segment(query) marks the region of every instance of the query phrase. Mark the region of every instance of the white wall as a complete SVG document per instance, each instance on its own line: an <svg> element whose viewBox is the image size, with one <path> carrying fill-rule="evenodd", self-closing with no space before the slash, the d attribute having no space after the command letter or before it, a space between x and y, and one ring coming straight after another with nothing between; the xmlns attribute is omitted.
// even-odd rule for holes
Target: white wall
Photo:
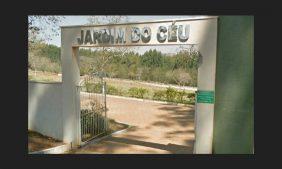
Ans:
<svg viewBox="0 0 282 169"><path fill-rule="evenodd" d="M42 83L29 81L28 84L28 129L36 131L48 136L58 139L63 140L63 134L62 104L62 83Z"/></svg>
<svg viewBox="0 0 282 169"><path fill-rule="evenodd" d="M197 88L198 91L215 91L216 60L217 37L217 17L205 20L199 22L194 35L198 38L198 44L199 42L198 48L202 56L202 60L200 64L198 69ZM195 125L195 136L194 153L199 154L211 154L212 152L213 129L214 115L214 103L202 103L196 102Z"/></svg>
<svg viewBox="0 0 282 169"><path fill-rule="evenodd" d="M71 142L73 147L74 146L81 144L80 123L80 92L77 87L79 85L80 77L79 60L78 51L78 47L73 47L73 45L76 41L76 37L80 34L80 27L73 28L61 28L61 52L62 74L62 101L63 109L62 113L63 121L63 130L64 136L63 140L67 143Z"/></svg>

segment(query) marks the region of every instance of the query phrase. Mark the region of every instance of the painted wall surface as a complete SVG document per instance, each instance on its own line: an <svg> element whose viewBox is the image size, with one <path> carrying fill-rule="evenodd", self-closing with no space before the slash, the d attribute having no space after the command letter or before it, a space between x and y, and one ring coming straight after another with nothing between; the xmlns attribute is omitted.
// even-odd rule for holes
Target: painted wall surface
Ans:
<svg viewBox="0 0 282 169"><path fill-rule="evenodd" d="M254 20L253 16L220 16L218 23L218 37L216 77L215 96L214 136L213 139L213 153L217 154L226 153L253 153L254 137L254 110L253 106L254 100L253 96L254 84L254 69L253 65L254 61Z"/></svg>
<svg viewBox="0 0 282 169"><path fill-rule="evenodd" d="M199 47L198 49L201 55L201 59L198 70L197 87L197 91L214 91L215 89L216 62L216 53L217 47L216 49L217 39L217 18L211 19L201 21L201 26L200 24L195 28L198 32L197 37L199 40ZM196 102L195 123L195 135L194 154L211 154L212 152L213 131L214 113L214 103L206 103Z"/></svg>
<svg viewBox="0 0 282 169"><path fill-rule="evenodd" d="M63 139L62 124L62 83L48 83L28 82L28 128L35 131L42 133L44 135L50 136L54 138L62 140Z"/></svg>
<svg viewBox="0 0 282 169"><path fill-rule="evenodd" d="M78 51L78 47L73 47L72 45L76 40L76 36L80 30L79 28L61 28L61 52L62 74L62 104L63 108L62 115L63 119L62 123L64 136L63 141L67 143L71 143L75 146L80 144L81 139L80 130L80 92L78 87L80 78L79 61Z"/></svg>

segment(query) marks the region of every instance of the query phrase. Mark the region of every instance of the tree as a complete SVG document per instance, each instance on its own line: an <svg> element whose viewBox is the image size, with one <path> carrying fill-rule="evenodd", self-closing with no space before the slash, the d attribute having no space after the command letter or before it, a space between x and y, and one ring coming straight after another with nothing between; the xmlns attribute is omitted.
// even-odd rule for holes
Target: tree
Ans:
<svg viewBox="0 0 282 169"><path fill-rule="evenodd" d="M107 15L103 16L90 16L87 20L89 25L94 24L110 24L123 23L128 22L128 18L129 17L120 15L112 16Z"/></svg>
<svg viewBox="0 0 282 169"><path fill-rule="evenodd" d="M183 46L180 47L181 50L177 53L177 56L176 65L178 65L174 67L178 68L183 68L190 69L195 68L197 69L200 63L201 56L200 53L195 46L196 45L192 45L187 47Z"/></svg>
<svg viewBox="0 0 282 169"><path fill-rule="evenodd" d="M141 59L142 57L141 61L142 65L149 67L162 67L164 62L164 57L160 51L159 53L156 49L152 50L150 48L150 50L145 52L142 56Z"/></svg>
<svg viewBox="0 0 282 169"><path fill-rule="evenodd" d="M191 81L191 77L189 73L183 69L177 69L173 71L173 77L177 85L182 86L183 86L190 83Z"/></svg>
<svg viewBox="0 0 282 169"><path fill-rule="evenodd" d="M191 79L190 81L190 85L195 86L197 85L197 80L198 68L201 63L201 59L202 59L201 53L197 50L197 46L196 45L192 45L187 47L182 46L180 52L183 58L185 58L185 61L182 62L185 63L185 67L182 67L188 71Z"/></svg>
<svg viewBox="0 0 282 169"><path fill-rule="evenodd" d="M113 59L115 56L116 55L121 55L121 56L128 51L128 48L126 47L117 47L113 48L107 47L102 47L97 58L96 63L100 63L99 64L93 65L93 73L102 72L104 72L101 74L105 74L105 69ZM114 24L124 22L128 22L128 17L126 16L109 16L105 15L107 16L91 16L88 18L88 22L87 25L106 24Z"/></svg>
<svg viewBox="0 0 282 169"><path fill-rule="evenodd" d="M58 36L59 32L59 24L64 17L62 16L49 16L31 15L33 16L28 16L28 54L29 60L28 58L29 64L29 68L34 68L35 74L36 76L36 68L38 64L35 60L39 60L34 57L38 57L42 52L42 48L43 42L47 41L52 39L52 36ZM33 63L29 63L32 61L30 60L33 60ZM55 48L54 48L50 50L55 50ZM35 59L31 59L32 57ZM49 31L47 30L52 29ZM54 58L55 60L55 55Z"/></svg>
<svg viewBox="0 0 282 169"><path fill-rule="evenodd" d="M33 45L31 44L38 42L43 42L47 40L51 40L52 38L52 36L58 36L59 34L59 23L66 17L62 16L48 16L34 15L30 15L32 16L28 16L28 39L29 45Z"/></svg>

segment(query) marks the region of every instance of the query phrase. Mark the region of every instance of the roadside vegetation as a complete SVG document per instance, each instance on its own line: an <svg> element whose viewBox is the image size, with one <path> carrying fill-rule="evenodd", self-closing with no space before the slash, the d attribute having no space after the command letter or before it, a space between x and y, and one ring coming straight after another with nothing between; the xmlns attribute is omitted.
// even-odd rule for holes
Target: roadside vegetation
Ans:
<svg viewBox="0 0 282 169"><path fill-rule="evenodd" d="M191 91L179 90L172 88L171 87L158 89L154 88L146 87L148 88L138 87L131 87L127 89L125 88L118 87L111 85L107 84L107 88L106 93L110 95L114 95L121 96L138 98L145 99L162 101L174 103L190 104L194 104L195 102L195 92ZM90 82L86 83L82 86L82 91L93 93L101 93L102 89L102 84L98 83L88 83Z"/></svg>
<svg viewBox="0 0 282 169"><path fill-rule="evenodd" d="M107 60L103 68L104 74L104 79L107 83L107 93L113 95L155 100L171 102L176 103L193 104L195 100L194 91L177 90L173 88L163 88L141 85L139 82L159 83L182 86L197 86L197 70L199 59L198 53L196 52L181 51L172 56L167 56L156 50L149 50L142 55L132 52L107 51L107 55L111 55L111 59ZM59 47L42 43L37 43L29 52L29 57L28 62L29 72L28 79L30 80L44 82L61 82L61 72L60 49ZM105 51L93 51L89 49L80 49L80 71L82 78L92 73L97 73L95 68L101 66L98 58L102 55L105 55ZM90 86L88 88L88 92L97 92L99 86ZM115 79L126 79L130 81L130 83L119 80Z"/></svg>
<svg viewBox="0 0 282 169"><path fill-rule="evenodd" d="M172 56L167 56L156 50L149 50L142 55L131 51L130 52L108 51L106 55L112 57L103 64L103 70L105 77L112 78L116 78L154 82L169 84L174 84L182 86L197 86L197 71L199 59L199 55L196 51L192 52L185 50L179 52ZM29 51L28 66L30 70L57 73L61 73L60 47L41 43L38 43L33 49ZM100 59L101 55L105 55L105 51L93 51L89 49L80 49L79 56L80 54L80 71L81 75L85 75L97 72L97 68L101 67L101 63Z"/></svg>

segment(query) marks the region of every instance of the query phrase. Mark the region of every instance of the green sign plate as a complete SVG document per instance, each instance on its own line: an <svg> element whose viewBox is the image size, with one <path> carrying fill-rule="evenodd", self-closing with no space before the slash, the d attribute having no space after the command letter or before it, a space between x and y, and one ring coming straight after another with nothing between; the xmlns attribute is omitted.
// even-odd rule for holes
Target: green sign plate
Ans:
<svg viewBox="0 0 282 169"><path fill-rule="evenodd" d="M197 91L197 103L206 103L213 104L214 102L214 91Z"/></svg>

